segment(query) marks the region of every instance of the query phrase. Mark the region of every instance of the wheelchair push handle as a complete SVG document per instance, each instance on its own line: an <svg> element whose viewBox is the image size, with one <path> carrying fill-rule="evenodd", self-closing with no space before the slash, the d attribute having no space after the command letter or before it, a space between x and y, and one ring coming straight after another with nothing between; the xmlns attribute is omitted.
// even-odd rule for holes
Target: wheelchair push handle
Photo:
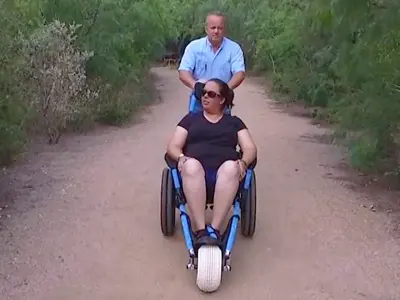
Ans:
<svg viewBox="0 0 400 300"><path fill-rule="evenodd" d="M196 83L194 87L193 93L197 100L201 100L202 94L205 84L205 83L199 81L197 82Z"/></svg>

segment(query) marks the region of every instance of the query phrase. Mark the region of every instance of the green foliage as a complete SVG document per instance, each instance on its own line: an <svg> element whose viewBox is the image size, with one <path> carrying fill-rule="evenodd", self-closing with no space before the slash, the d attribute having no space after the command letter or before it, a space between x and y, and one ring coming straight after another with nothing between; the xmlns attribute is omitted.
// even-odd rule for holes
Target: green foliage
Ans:
<svg viewBox="0 0 400 300"><path fill-rule="evenodd" d="M150 101L146 83L150 61L164 53L164 40L177 38L179 30L175 25L175 19L171 17L172 7L168 1L94 0L0 0L0 90L0 165L12 162L15 153L22 149L26 138L31 134L48 134L50 142L57 142L62 132L69 129L80 131L91 127L92 123L96 121L119 125L129 120L138 108Z"/></svg>
<svg viewBox="0 0 400 300"><path fill-rule="evenodd" d="M209 10L222 10L228 17L228 36L238 41L244 49L248 68L264 72L273 80L275 90L310 106L321 106L329 119L337 123L339 131L350 140L350 159L356 168L375 168L380 160L396 152L394 148L399 147L400 111L400 20L398 16L400 2L393 0L317 0L313 1L289 0L251 0L247 1L231 0L84 0L0 0L0 136L0 163L5 163L23 144L24 138L43 120L30 98L30 80L24 80L28 66L22 45L38 30L44 32L57 20L66 25L77 24L76 37L69 45L80 53L93 53L89 60L81 64L89 90L96 90L99 96L92 98L88 105L76 106L77 100L66 101L75 107L73 116L68 119L69 127L79 128L88 122L98 121L117 125L126 122L139 107L150 100L148 92L143 92L150 62L163 54L165 41L186 35L195 36L204 34L204 17Z"/></svg>
<svg viewBox="0 0 400 300"><path fill-rule="evenodd" d="M93 57L88 61L87 68L88 77L95 80L99 87L107 86L103 94L100 94L100 101L94 109L97 113L97 120L111 124L119 124L127 121L137 108L137 100L130 97L121 97L120 91L128 84L132 84L141 89L143 76L148 70L148 63L163 52L163 42L171 36L172 23L168 19L167 9L163 6L163 2L153 1L141 1L121 0L117 1L99 0L88 0L84 1L70 0L47 0L44 12L46 19L50 20L55 17L66 23L77 23L82 25L78 34L77 43L80 48L94 53Z"/></svg>
<svg viewBox="0 0 400 300"><path fill-rule="evenodd" d="M288 94L293 99L301 101L310 106L318 106L327 108L329 119L337 122L339 130L347 132L347 136L353 136L353 132L358 133L350 145L350 160L356 168L375 168L382 159L395 152L392 147L399 147L394 137L399 136L400 110L400 19L398 15L400 8L400 2L392 0L329 0L303 1L299 0L237 1L218 0L220 1L195 1L197 5L193 11L202 12L191 22L195 28L201 28L205 11L211 9L221 9L228 17L228 35L240 42L243 46L249 67L266 73L273 80L275 91Z"/></svg>
<svg viewBox="0 0 400 300"><path fill-rule="evenodd" d="M23 44L24 72L23 78L29 97L26 101L38 114L39 119L43 121L50 143L57 143L60 137L61 132L65 130L71 121L80 114L82 108L88 106L89 102L95 99L97 95L87 88L84 66L93 53L83 52L78 51L74 46L75 37L75 31L80 26L66 25L56 20L48 25L39 28L32 33Z"/></svg>

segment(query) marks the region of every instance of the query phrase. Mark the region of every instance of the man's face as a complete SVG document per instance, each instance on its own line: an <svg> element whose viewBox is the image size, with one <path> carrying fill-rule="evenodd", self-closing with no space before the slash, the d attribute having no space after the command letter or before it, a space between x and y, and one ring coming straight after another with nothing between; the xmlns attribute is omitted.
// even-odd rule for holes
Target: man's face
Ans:
<svg viewBox="0 0 400 300"><path fill-rule="evenodd" d="M212 44L219 44L222 40L224 36L225 29L224 22L224 18L221 16L217 16L211 15L207 17L206 24L206 32L209 39Z"/></svg>

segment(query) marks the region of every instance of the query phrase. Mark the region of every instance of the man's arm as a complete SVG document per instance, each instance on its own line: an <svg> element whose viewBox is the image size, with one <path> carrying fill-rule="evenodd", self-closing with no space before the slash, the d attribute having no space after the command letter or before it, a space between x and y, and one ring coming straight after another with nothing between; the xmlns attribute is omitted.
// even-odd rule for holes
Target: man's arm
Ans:
<svg viewBox="0 0 400 300"><path fill-rule="evenodd" d="M189 88L193 90L195 86L196 81L193 79L192 74L191 72L184 70L179 70L179 78L183 84L187 86Z"/></svg>
<svg viewBox="0 0 400 300"><path fill-rule="evenodd" d="M228 83L228 85L232 90L238 87L243 81L245 77L245 66L243 52L240 46L238 45L237 44L237 48L232 58L231 65L231 71L234 75Z"/></svg>
<svg viewBox="0 0 400 300"><path fill-rule="evenodd" d="M196 82L193 77L192 75L195 65L195 57L193 49L193 45L191 41L187 46L184 52L180 65L178 69L179 74L179 78L183 84L193 90Z"/></svg>
<svg viewBox="0 0 400 300"><path fill-rule="evenodd" d="M240 71L240 72L235 73L231 79L228 83L229 88L233 90L234 89L238 87L243 81L245 78L245 73L244 71Z"/></svg>

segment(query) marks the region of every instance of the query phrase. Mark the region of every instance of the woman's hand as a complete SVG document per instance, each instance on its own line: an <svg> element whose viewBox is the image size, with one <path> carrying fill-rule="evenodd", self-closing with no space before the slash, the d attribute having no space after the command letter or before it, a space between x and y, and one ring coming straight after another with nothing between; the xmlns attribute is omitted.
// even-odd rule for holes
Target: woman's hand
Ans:
<svg viewBox="0 0 400 300"><path fill-rule="evenodd" d="M245 176L247 168L247 164L241 159L237 160L237 162L239 170L239 181L242 181Z"/></svg>
<svg viewBox="0 0 400 300"><path fill-rule="evenodd" d="M183 167L184 163L186 163L186 161L190 159L190 157L184 156L183 156L179 158L178 161L178 170L180 173Z"/></svg>

